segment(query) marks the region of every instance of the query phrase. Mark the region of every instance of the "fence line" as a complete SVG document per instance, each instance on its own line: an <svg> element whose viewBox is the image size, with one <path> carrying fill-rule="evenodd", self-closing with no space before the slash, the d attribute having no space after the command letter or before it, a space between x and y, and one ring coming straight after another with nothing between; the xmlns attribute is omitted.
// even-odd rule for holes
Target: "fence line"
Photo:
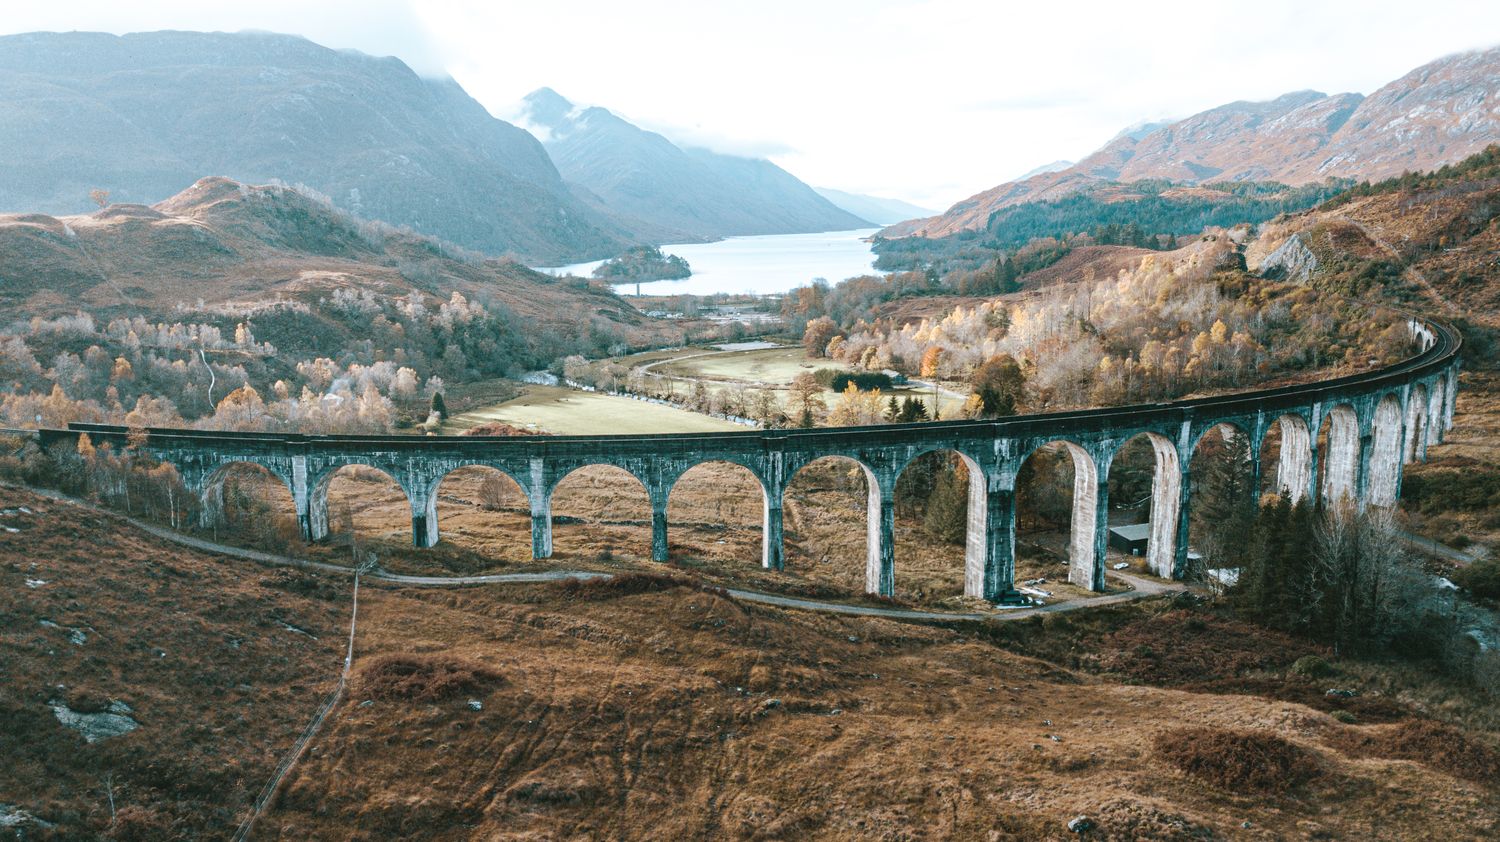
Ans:
<svg viewBox="0 0 1500 842"><path fill-rule="evenodd" d="M331 712L341 700L346 687L351 667L357 620L360 571L356 569L351 608L351 620L346 655L336 688L325 700L291 749L278 765L270 779L253 804L251 812L239 826L232 838L234 842L244 842L249 836L257 820L261 818L278 793L285 778L300 758Z"/></svg>

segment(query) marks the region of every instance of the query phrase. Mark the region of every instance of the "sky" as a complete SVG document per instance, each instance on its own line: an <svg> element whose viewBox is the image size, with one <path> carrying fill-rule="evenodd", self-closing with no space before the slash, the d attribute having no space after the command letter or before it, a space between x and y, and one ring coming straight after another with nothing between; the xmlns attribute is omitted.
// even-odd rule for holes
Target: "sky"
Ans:
<svg viewBox="0 0 1500 842"><path fill-rule="evenodd" d="M1131 123L1184 116L1231 101L1268 99L1293 90L1369 92L1430 60L1458 51L1500 45L1500 3L1493 0L1261 0L1253 4L1190 2L1004 2L1000 0L766 0L674 2L670 0L214 0L24 2L0 0L0 33L34 31L265 30L300 34L327 46L400 57L423 75L451 75L494 114L507 118L526 92L548 85L577 104L602 106L681 143L770 158L810 184L903 199L937 210L1051 161L1081 159Z"/></svg>

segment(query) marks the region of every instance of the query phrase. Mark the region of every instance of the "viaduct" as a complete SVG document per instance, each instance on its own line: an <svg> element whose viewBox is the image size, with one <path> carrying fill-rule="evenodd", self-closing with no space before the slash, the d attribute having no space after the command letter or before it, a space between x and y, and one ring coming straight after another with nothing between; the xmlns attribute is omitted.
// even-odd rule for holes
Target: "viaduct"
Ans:
<svg viewBox="0 0 1500 842"><path fill-rule="evenodd" d="M762 565L775 570L783 567L783 497L792 475L814 460L832 456L850 459L862 468L868 489L866 587L871 594L894 593L894 491L899 474L918 456L935 450L956 453L968 467L969 489L964 594L993 601L1013 600L1017 474L1028 455L1051 443L1070 453L1075 476L1068 579L1089 590L1103 590L1108 528L1108 477L1113 458L1128 441L1144 434L1155 452L1147 561L1156 574L1177 579L1185 569L1193 480L1188 463L1200 439L1211 430L1248 437L1255 488L1260 488L1261 447L1273 424L1281 431L1275 485L1294 499L1325 505L1343 499L1361 506L1395 506L1404 464L1421 459L1452 425L1461 340L1453 328L1413 318L1409 326L1421 352L1395 365L1333 380L1215 397L1001 419L804 430L768 430L707 434L491 438L471 437L311 435L148 429L144 450L176 467L188 489L210 501L221 493L226 472L235 464L254 463L282 480L290 490L305 537L316 541L328 536L328 486L336 470L353 464L377 468L393 478L411 502L413 543L425 548L438 542L437 489L446 474L468 465L495 468L513 478L530 499L533 555L540 560L552 554L551 500L558 483L579 467L614 465L634 475L647 490L652 508L652 556L667 560L667 500L675 482L695 465L716 460L743 466L760 482L764 501ZM38 433L43 446L75 445L80 434L123 448L129 431L116 425L74 424ZM1327 423L1327 442L1320 483L1318 434Z"/></svg>

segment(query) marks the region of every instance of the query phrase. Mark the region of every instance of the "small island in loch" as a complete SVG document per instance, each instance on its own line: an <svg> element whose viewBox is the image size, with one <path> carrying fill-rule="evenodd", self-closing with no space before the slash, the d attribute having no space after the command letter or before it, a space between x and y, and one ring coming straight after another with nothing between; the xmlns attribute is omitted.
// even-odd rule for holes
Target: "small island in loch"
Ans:
<svg viewBox="0 0 1500 842"><path fill-rule="evenodd" d="M687 279L692 273L689 263L680 256L663 253L660 248L650 245L640 245L632 248L622 254L603 263L594 269L593 277L617 283L625 282Z"/></svg>

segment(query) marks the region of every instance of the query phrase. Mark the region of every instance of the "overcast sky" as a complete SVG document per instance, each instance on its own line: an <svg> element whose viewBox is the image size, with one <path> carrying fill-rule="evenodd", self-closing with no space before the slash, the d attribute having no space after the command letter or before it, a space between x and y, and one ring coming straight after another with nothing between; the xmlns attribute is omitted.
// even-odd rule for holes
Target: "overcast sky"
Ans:
<svg viewBox="0 0 1500 842"><path fill-rule="evenodd" d="M0 31L268 30L297 33L329 46L400 57L423 74L450 74L499 117L511 114L515 101L534 88L548 85L576 103L601 105L678 140L730 152L766 155L809 183L943 207L1050 161L1083 157L1130 123L1188 114L1236 99L1266 99L1296 89L1369 92L1425 62L1452 52L1500 44L1500 1L1483 0L1261 0L1255 3L1163 2L1001 2L997 0L744 0L740 2L645 0L338 0L173 0L124 3L113 0L13 3L6 1Z"/></svg>

